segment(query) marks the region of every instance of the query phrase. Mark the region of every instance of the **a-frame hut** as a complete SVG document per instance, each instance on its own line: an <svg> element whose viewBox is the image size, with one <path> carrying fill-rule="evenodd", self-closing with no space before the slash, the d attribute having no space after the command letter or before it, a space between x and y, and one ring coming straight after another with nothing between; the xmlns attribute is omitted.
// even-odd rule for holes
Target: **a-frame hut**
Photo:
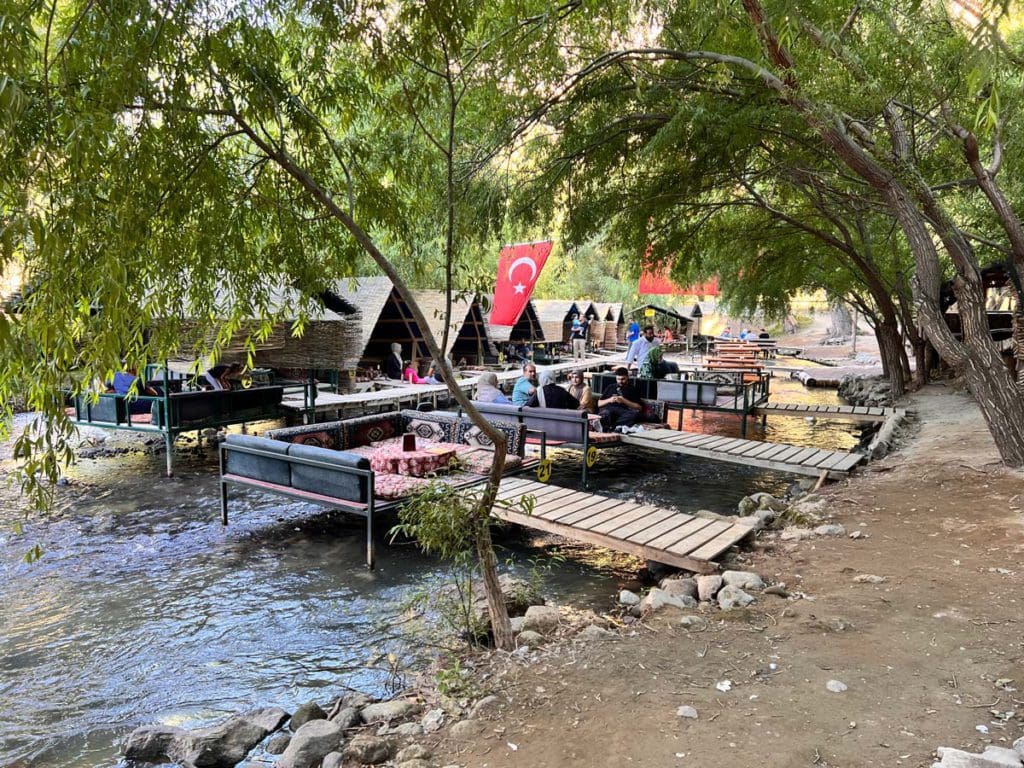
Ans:
<svg viewBox="0 0 1024 768"><path fill-rule="evenodd" d="M493 296L486 296L485 301L488 308L486 314L488 335L492 341L498 344L510 343L530 343L543 341L544 337L542 327L532 300L528 300L515 325L511 326L495 325L490 323L491 312L493 311Z"/></svg>
<svg viewBox="0 0 1024 768"><path fill-rule="evenodd" d="M533 301L543 332L545 342L549 344L562 344L568 342L573 314L578 314L578 308L576 302L558 299L552 300L538 300Z"/></svg>
<svg viewBox="0 0 1024 768"><path fill-rule="evenodd" d="M497 360L497 349L489 336L480 301L475 297L460 297L452 295L451 318L446 353L455 364L481 365ZM432 290L415 290L412 296L424 314L431 331L439 344L443 338L446 300L444 291Z"/></svg>
<svg viewBox="0 0 1024 768"><path fill-rule="evenodd" d="M594 303L592 306L592 318L588 313L589 325L589 332L588 336L592 348L603 348L604 344L609 303Z"/></svg>
<svg viewBox="0 0 1024 768"><path fill-rule="evenodd" d="M626 343L627 328L622 303L610 303L606 315L606 321L604 347L610 350L615 350L617 345Z"/></svg>
<svg viewBox="0 0 1024 768"><path fill-rule="evenodd" d="M394 343L401 344L403 360L429 361L431 356L424 340L424 333L415 320L408 306L387 277L360 277L337 281L328 293L325 301L329 307L332 301L346 301L361 310L359 367L366 370L379 369ZM463 299L453 296L451 329L447 352L454 362L464 358L468 364L479 364L497 353L489 339L479 302L474 298ZM419 290L412 293L424 314L429 328L440 344L443 336L445 299L442 291Z"/></svg>
<svg viewBox="0 0 1024 768"><path fill-rule="evenodd" d="M299 307L300 301L294 290L286 287L275 292L266 310L276 314L281 313L269 336L255 345L254 359L257 367L273 368L279 371L301 371L303 377L314 371L336 372L354 369L359 358L361 320L359 310L353 303L339 300L329 306L321 297L307 313L301 335L295 335L292 329L299 316L299 311L281 312L286 307ZM258 326L255 312L251 323L244 323L228 345L220 351L219 360L242 361L248 352L244 344L247 335ZM198 343L197 324L186 320L183 324L183 340L194 346L212 346L212 338L204 345ZM240 300L226 292L215 298L215 304L226 316L230 306Z"/></svg>

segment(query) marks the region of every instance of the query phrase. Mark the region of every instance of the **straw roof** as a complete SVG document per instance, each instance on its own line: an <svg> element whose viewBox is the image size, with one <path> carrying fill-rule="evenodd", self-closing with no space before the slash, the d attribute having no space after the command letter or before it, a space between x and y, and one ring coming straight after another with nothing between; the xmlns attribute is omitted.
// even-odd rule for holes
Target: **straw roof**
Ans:
<svg viewBox="0 0 1024 768"><path fill-rule="evenodd" d="M549 343L558 343L567 341L571 314L579 312L575 301L556 299L554 300L533 300L534 306L543 331L545 341Z"/></svg>
<svg viewBox="0 0 1024 768"><path fill-rule="evenodd" d="M493 294L488 294L481 297L482 304L486 307L487 334L494 343L506 343L510 341L531 341L543 339L543 331L532 299L527 301L514 326L496 325L491 323L490 319L494 309Z"/></svg>
<svg viewBox="0 0 1024 768"><path fill-rule="evenodd" d="M444 352L450 356L458 343L460 356L479 357L485 355L496 355L497 351L492 344L479 302L475 296L452 295L448 342ZM446 293L439 290L414 290L412 296L424 314L429 328L438 343L442 343L445 321Z"/></svg>
<svg viewBox="0 0 1024 768"><path fill-rule="evenodd" d="M364 354L382 312L391 295L393 287L391 280L383 276L364 276L335 281L323 298L328 306L334 306L340 301L356 307L360 312L359 335L358 344L360 357Z"/></svg>
<svg viewBox="0 0 1024 768"><path fill-rule="evenodd" d="M295 309L301 304L301 297L297 290L285 286L276 289L270 294L268 304L260 310L279 316L269 336L264 340L255 343L255 357L257 365L279 368L292 367L342 370L353 367L358 359L358 331L360 320L358 310L350 304L338 303L332 310L318 300L308 312L301 336L294 335L293 328L300 315ZM246 353L245 343L247 335L258 328L258 313L251 307L251 322L246 322L221 354L222 359L242 359ZM229 309L242 302L228 290L220 290L214 301L214 312L228 313ZM198 341L199 325L197 321L186 318L183 322L183 345L191 345ZM213 339L208 337L206 347L212 346Z"/></svg>

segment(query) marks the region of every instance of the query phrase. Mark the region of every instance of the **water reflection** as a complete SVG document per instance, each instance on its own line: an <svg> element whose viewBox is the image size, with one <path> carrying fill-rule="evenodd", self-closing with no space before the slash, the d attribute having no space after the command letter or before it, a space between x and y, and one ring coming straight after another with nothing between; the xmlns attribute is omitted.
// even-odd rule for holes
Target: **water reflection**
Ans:
<svg viewBox="0 0 1024 768"><path fill-rule="evenodd" d="M313 698L324 701L350 687L385 693L393 682L389 671L368 664L369 659L387 651L408 659L416 652L398 618L409 594L444 580L446 568L410 545L380 546L376 572L364 570L363 521L280 498L238 490L230 527L219 525L215 451L204 447L176 455L176 478L162 478L163 456L138 454L82 461L70 473L71 484L60 489L57 508L49 519L29 521L23 537L10 535L17 505L6 489L0 523L0 571L5 583L0 625L0 697L6 708L0 731L0 764L24 757L39 766L97 766L115 763L119 738L136 725L156 720L188 726L257 704L291 707ZM742 496L757 490L782 491L792 480L790 476L651 451L621 448L602 452L592 476L596 492L684 509L732 510ZM628 558L567 544L559 550L567 556L545 578L545 590L557 600L606 609ZM852 428L771 416L765 438L826 447L847 447L856 440ZM511 558L519 572L551 560L550 540L531 532L512 529L497 538L501 559ZM557 454L554 481L569 486L579 481L580 454L564 451ZM736 417L687 416L686 426L728 435L739 429ZM38 541L47 555L34 566L20 562L22 552ZM798 384L781 399L806 394ZM829 402L830 393L812 392L817 402Z"/></svg>

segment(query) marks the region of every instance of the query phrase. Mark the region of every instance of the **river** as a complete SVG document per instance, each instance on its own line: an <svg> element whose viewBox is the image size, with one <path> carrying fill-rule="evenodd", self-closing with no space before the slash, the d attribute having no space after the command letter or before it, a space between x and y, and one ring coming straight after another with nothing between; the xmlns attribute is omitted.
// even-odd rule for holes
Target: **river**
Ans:
<svg viewBox="0 0 1024 768"><path fill-rule="evenodd" d="M0 728L0 766L22 759L32 766L108 766L117 762L119 740L136 726L153 721L192 727L255 705L293 706L313 699L326 703L349 687L383 695L402 685L389 664L377 662L391 653L413 665L421 652L411 631L403 629L404 605L411 595L445 581L446 567L410 545L378 545L378 569L365 570L363 522L257 492L234 503L231 526L220 526L214 449L178 448L175 458L176 477L162 477L163 456L137 453L81 461L70 470L50 516L25 520L22 535L12 533L21 516L12 490L4 490L0 526L0 573L5 587L0 622L0 697L5 709ZM730 514L743 496L759 490L782 493L794 478L763 470L621 448L602 452L592 475L595 492L667 505L686 511L705 509ZM544 574L543 591L556 601L604 610L613 608L617 584L631 560L572 545ZM770 416L766 430L752 422L749 437L829 448L849 448L857 442L855 426ZM499 557L520 573L550 557L550 539L515 532L498 536ZM837 395L780 379L773 382L774 400L838 403ZM687 415L686 428L739 435L735 416ZM555 455L553 482L569 485L578 482L580 454L563 451ZM46 555L33 565L22 562L22 554L38 542Z"/></svg>

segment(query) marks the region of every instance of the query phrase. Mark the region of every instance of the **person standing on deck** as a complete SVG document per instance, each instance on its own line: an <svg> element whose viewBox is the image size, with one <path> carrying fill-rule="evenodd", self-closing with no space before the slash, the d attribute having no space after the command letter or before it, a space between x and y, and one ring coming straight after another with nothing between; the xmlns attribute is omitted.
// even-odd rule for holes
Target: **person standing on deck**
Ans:
<svg viewBox="0 0 1024 768"><path fill-rule="evenodd" d="M526 362L523 366L523 375L517 381L514 387L512 395L512 404L519 406L523 406L536 391L537 379L537 370L536 365L532 362Z"/></svg>
<svg viewBox="0 0 1024 768"><path fill-rule="evenodd" d="M630 322L626 339L628 344L631 345L639 339L640 335L640 325L635 319Z"/></svg>
<svg viewBox="0 0 1024 768"><path fill-rule="evenodd" d="M583 359L585 352L585 326L580 320L578 315L573 315L570 333L570 339L572 347L573 359Z"/></svg>
<svg viewBox="0 0 1024 768"><path fill-rule="evenodd" d="M395 342L391 344L391 352L384 362L382 367L385 378L396 380L403 380L404 362L402 358L402 348L400 343Z"/></svg>

